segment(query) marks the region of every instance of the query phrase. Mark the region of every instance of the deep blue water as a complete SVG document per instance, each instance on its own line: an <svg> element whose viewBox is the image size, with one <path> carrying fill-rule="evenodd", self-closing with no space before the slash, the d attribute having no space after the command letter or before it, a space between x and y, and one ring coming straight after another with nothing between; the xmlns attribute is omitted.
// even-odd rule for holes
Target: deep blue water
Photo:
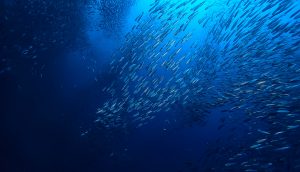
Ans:
<svg viewBox="0 0 300 172"><path fill-rule="evenodd" d="M285 116L276 117L271 109L264 109L267 104L275 103L276 97L260 96L268 93L248 93L225 103L218 101L212 106L215 97L230 97L224 93L210 93L214 88L207 89L207 95L195 96L200 100L189 104L188 109L200 109L201 113L183 111L185 104L178 98L177 102L169 105L171 110L155 112L154 118L141 127L130 120L132 113L123 111L125 120L121 122L125 127L106 128L104 124L95 122L98 116L97 109L102 107L104 103L116 97L121 97L123 93L119 92L112 96L100 90L116 81L121 80L116 90L124 85L123 75L109 72L113 58L113 54L120 52L120 47L124 46L130 49L142 51L126 41L144 40L133 36L126 38L126 34L147 33L150 29L131 29L135 25L146 23L144 17L139 21L135 18L143 12L146 17L155 1L131 0L124 1L118 0L100 0L95 3L93 1L67 0L50 2L39 0L5 0L0 2L0 73L1 123L0 172L61 172L117 172L121 171L136 172L185 172L208 171L244 171L248 170L267 171L299 171L300 155L299 130L297 130L300 100L297 73L284 69L278 76L295 76L295 81L289 81L295 89L289 90L285 87L276 89L279 93L288 94L290 99L285 99L290 114L297 115L291 121ZM281 39L291 41L281 46L282 50L292 43L296 49L295 53L285 54L291 62L287 67L300 65L299 56L299 17L292 24L296 27L274 29L279 33L293 30L293 36L289 35ZM256 77L255 72L259 73L254 66L255 70L248 69L241 72L239 67L231 69L229 73L218 73L218 78L212 82L217 90L226 90L223 84L233 87L232 82L241 83L238 73L249 72L246 78ZM287 134L279 139L278 147L272 146L261 151L249 148L260 139L276 140L276 134L282 126ZM185 34L198 28L191 40L204 40L208 33L194 20L187 30L179 32ZM235 164L241 165L233 168L227 164L231 157L239 153L248 155L245 159ZM246 100L245 107L254 107L255 111L248 116L244 109L232 110L238 101ZM262 45L254 52L245 50L244 55L254 54L258 57L269 52ZM212 66L215 62L203 63L207 77L213 75ZM180 38L169 34L160 44L165 45L168 41ZM192 41L183 45L183 54L193 52L192 48L184 49L192 44ZM293 9L289 14L299 10L299 2L291 1ZM267 90L267 86L278 83L267 77L266 82L273 82L257 90ZM247 167L241 163L245 161L257 162L258 165ZM168 73L159 69L157 73L166 77L173 77ZM262 73L274 72L273 76L277 79L275 69L266 69ZM275 151L285 145L291 146L287 151ZM213 50L225 49L222 42ZM212 13L211 21L220 19ZM291 125L295 125L296 129L289 133ZM156 23L153 30L162 27ZM212 0L205 3L219 4ZM265 134L259 131L268 131L272 134ZM192 85L189 89L196 90L196 86ZM143 78L153 80L145 74ZM286 83L282 78L279 83ZM174 25L175 30L181 26ZM184 71L191 66L186 65ZM262 117L263 121L255 121ZM227 74L232 76L227 80ZM274 67L278 61L274 60ZM276 122L283 122L279 126ZM200 118L195 119L193 114ZM143 50L149 50L150 46ZM280 52L272 49L275 53ZM240 13L244 12L242 7Z"/></svg>

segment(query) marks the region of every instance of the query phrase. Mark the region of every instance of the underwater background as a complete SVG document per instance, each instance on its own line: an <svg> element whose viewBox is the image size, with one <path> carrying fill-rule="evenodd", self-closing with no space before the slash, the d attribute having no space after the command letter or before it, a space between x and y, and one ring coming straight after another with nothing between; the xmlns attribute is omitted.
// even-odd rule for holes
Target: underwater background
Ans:
<svg viewBox="0 0 300 172"><path fill-rule="evenodd" d="M246 172L300 172L300 2L296 0L87 0L1 0L0 5L0 96L1 100L0 117L0 172L120 172L207 172L211 171Z"/></svg>

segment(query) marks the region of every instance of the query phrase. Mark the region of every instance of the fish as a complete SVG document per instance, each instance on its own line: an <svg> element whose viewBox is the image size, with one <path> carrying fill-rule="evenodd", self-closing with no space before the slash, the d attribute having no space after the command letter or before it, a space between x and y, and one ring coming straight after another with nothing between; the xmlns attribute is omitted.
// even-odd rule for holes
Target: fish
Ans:
<svg viewBox="0 0 300 172"><path fill-rule="evenodd" d="M290 149L290 146L283 146L285 147L276 148L275 151L282 151Z"/></svg>
<svg viewBox="0 0 300 172"><path fill-rule="evenodd" d="M259 129L257 131L263 134L265 134L270 135L271 133L270 132Z"/></svg>
<svg viewBox="0 0 300 172"><path fill-rule="evenodd" d="M267 139L261 139L259 140L255 141L258 143L260 143L265 142Z"/></svg>

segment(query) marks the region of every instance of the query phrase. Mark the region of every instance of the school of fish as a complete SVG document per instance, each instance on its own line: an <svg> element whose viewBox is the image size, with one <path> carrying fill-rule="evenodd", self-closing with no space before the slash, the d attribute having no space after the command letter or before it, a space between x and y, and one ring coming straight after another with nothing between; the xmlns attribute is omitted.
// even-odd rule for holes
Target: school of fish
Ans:
<svg viewBox="0 0 300 172"><path fill-rule="evenodd" d="M248 141L238 148L228 148L226 154L227 162L220 161L224 165L220 167L233 171L240 168L246 171L261 171L275 165L278 159L282 158L282 152L299 152L300 141L293 139L299 135L300 120L300 3L295 0L246 0L240 1L224 0L216 1L194 0L162 1L156 0L148 9L136 17L134 26L126 36L123 45L114 53L110 65L110 72L119 77L101 90L111 97L97 111L96 123L107 128L119 128L126 127L125 118L133 122L137 128L147 124L161 112L171 111L174 106L179 105L187 108L192 105L198 107L193 113L202 116L207 115L211 109L224 106L226 113L242 112L246 118L242 122L250 128L247 133ZM292 170L300 170L299 159L295 159L290 162ZM216 171L220 170L208 165L206 170ZM216 156L210 155L209 160L219 160ZM264 157L270 155L274 157L268 161ZM259 152L260 158L252 155Z"/></svg>

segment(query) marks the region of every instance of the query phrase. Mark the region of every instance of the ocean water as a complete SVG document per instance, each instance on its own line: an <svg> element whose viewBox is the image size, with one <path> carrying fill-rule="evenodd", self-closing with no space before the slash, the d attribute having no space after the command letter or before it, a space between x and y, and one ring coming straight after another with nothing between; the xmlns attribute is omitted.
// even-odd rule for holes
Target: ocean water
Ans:
<svg viewBox="0 0 300 172"><path fill-rule="evenodd" d="M56 1L34 0L1 0L0 5L0 63L1 101L0 120L1 124L0 171L5 172L124 172L228 172L300 172L300 5L298 0L113 0L68 0Z"/></svg>

